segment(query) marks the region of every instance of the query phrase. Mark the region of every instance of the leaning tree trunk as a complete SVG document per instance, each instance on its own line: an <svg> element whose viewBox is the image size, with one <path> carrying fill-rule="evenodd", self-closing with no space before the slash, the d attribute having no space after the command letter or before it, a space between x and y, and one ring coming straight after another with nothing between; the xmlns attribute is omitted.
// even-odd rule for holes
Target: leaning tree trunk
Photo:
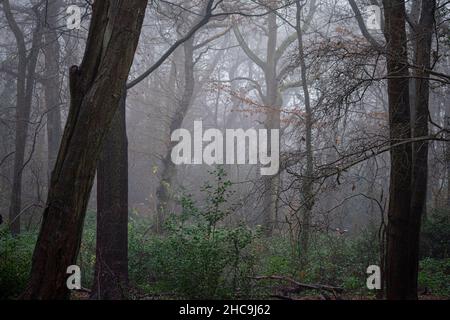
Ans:
<svg viewBox="0 0 450 320"><path fill-rule="evenodd" d="M422 0L421 14L417 28L416 34L415 63L419 69L415 73L415 109L413 121L413 137L417 138L428 136L429 132L428 125L429 115L429 72L427 72L431 67L431 51L436 0ZM411 211L409 221L409 252L408 252L410 264L407 272L409 276L409 280L406 284L408 288L408 294L407 298L413 299L417 299L417 291L420 237L421 220L425 213L426 207L428 172L428 141L413 143L413 159Z"/></svg>
<svg viewBox="0 0 450 320"><path fill-rule="evenodd" d="M405 25L406 20L405 5L404 0L384 0L386 28L385 33L387 44L387 59L388 83L390 139L392 145L391 152L390 195L388 217L387 240L386 277L387 299L402 299L413 298L415 294L411 285L411 263L409 255L410 242L409 233L409 228L411 201L411 179L412 149L407 140L411 137L410 128L409 78L409 71L407 65L407 43ZM407 142L400 145L393 146L402 142Z"/></svg>
<svg viewBox="0 0 450 320"><path fill-rule="evenodd" d="M91 298L105 300L117 300L127 298L128 276L128 163L126 125L126 93L121 100L120 105L105 141L97 170L97 232L95 272Z"/></svg>
<svg viewBox="0 0 450 320"><path fill-rule="evenodd" d="M43 213L43 221L33 256L30 279L22 298L27 299L68 299L69 293L66 283L68 266L76 264L81 238L85 213L98 161L104 141L117 110L133 59L142 26L147 0L106 0L93 2L91 23L82 65L70 67L70 81L71 101L69 114L56 163L51 178L46 207Z"/></svg>

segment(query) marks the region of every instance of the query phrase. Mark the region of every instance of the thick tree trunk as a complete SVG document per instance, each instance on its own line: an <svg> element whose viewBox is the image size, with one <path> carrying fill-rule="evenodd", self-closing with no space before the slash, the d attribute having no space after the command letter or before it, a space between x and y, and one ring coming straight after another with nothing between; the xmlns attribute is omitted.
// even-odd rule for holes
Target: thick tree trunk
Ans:
<svg viewBox="0 0 450 320"><path fill-rule="evenodd" d="M415 72L416 79L415 84L416 93L413 123L413 137L421 137L428 136L429 106L429 74L426 70L431 69L431 51L436 0L422 0L421 15L417 26L416 37L415 63L420 69ZM426 210L428 173L428 141L418 142L413 144L413 161L411 211L409 221L409 258L410 264L408 272L409 276L408 287L408 298L417 298L417 285L421 220Z"/></svg>
<svg viewBox="0 0 450 320"><path fill-rule="evenodd" d="M169 130L170 130L170 134L175 130L180 128L192 102L194 91L195 80L194 75L194 37L192 37L184 43L184 89L181 101L172 118ZM159 186L156 192L157 200L157 220L155 224L155 229L156 233L162 233L168 206L173 188L172 184L176 171L175 166L171 159L171 152L176 143L171 141L162 163L163 169Z"/></svg>
<svg viewBox="0 0 450 320"><path fill-rule="evenodd" d="M387 237L387 250L386 271L387 299L412 299L416 297L416 293L411 285L411 261L409 256L410 240L410 232L409 227L410 219L411 199L412 149L409 143L391 148L390 198L389 203ZM388 94L389 104L390 139L392 145L407 141L411 136L409 92L409 71L407 67L407 43L405 25L406 20L405 5L404 0L394 0L390 1L384 0L386 27L385 32L387 43Z"/></svg>
<svg viewBox="0 0 450 320"><path fill-rule="evenodd" d="M30 281L21 298L30 299L68 299L69 293L66 283L68 266L76 264L80 245L86 208L104 141L117 110L134 56L148 0L106 0L93 2L91 23L83 61L80 67L72 66L70 70L71 104L68 118L55 167L52 173L46 208L43 213L43 221L33 256Z"/></svg>
<svg viewBox="0 0 450 320"><path fill-rule="evenodd" d="M45 99L47 122L48 159L48 176L50 177L57 155L62 134L60 104L60 90L61 86L59 73L60 71L59 65L60 61L60 46L56 29L58 26L58 14L62 3L58 0L49 2L47 8L47 15L43 49L45 62L43 87Z"/></svg>
<svg viewBox="0 0 450 320"><path fill-rule="evenodd" d="M121 101L103 147L103 152L100 158L97 173L97 232L95 274L91 298L96 299L118 300L127 298L128 276L128 163L126 125L126 97L124 93Z"/></svg>

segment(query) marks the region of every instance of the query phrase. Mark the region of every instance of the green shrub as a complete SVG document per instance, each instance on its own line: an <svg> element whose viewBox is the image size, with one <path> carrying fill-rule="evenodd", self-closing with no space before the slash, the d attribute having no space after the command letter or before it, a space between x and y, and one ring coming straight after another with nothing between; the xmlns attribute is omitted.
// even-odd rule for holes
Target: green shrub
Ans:
<svg viewBox="0 0 450 320"><path fill-rule="evenodd" d="M434 295L439 296L450 297L450 259L444 259L440 260L429 258L420 261L419 270L419 275L418 279L419 283L419 287Z"/></svg>
<svg viewBox="0 0 450 320"><path fill-rule="evenodd" d="M160 238L156 237L137 245L146 257L141 262L145 261L145 265L137 268L148 271L148 280L154 280L153 286L164 292L170 292L181 298L201 299L230 298L237 295L246 295L250 294L248 275L252 269L254 258L248 248L253 239L254 235L251 230L243 226L233 227L223 227L222 223L225 217L232 213L231 205L227 202L232 194L230 181L225 179L226 175L223 169L219 168L211 173L217 178L214 185L206 184L202 190L205 195L205 204L203 208L198 207L191 196L183 196L181 202L183 211L178 215L173 215L166 225L166 235Z"/></svg>
<svg viewBox="0 0 450 320"><path fill-rule="evenodd" d="M17 297L25 288L29 275L34 247L36 239L36 234L32 233L24 232L17 236L13 237L8 229L5 228L0 230L0 299L11 299Z"/></svg>
<svg viewBox="0 0 450 320"><path fill-rule="evenodd" d="M427 217L423 224L421 238L421 257L423 258L428 257L442 259L448 258L450 253L450 211L447 209L441 209L439 210L433 210Z"/></svg>
<svg viewBox="0 0 450 320"><path fill-rule="evenodd" d="M312 235L306 264L302 265L295 247L287 235L278 235L271 238L262 240L262 249L258 253L259 260L257 273L265 276L276 275L291 277L305 283L317 283L338 286L355 293L363 293L367 294L366 283L367 276L366 271L369 265L379 265L379 243L376 228L369 228L356 236L317 232ZM305 295L312 292L305 291ZM262 286L267 285L265 281Z"/></svg>
<svg viewBox="0 0 450 320"><path fill-rule="evenodd" d="M257 281L253 279L255 275L269 276L274 275L290 277L305 283L319 283L343 287L350 294L372 295L366 288L366 270L369 265L379 265L379 243L376 227L370 227L356 235L320 232L312 233L306 263L300 263L297 247L287 233L265 238L260 227L252 230L243 225L226 226L224 220L234 212L234 205L229 202L233 194L231 182L227 180L225 172L220 168L212 172L215 177L214 183L205 185L202 189L204 199L201 206L190 196L181 197L181 211L168 219L164 235L155 235L150 232L151 219L131 216L129 220L129 277L132 290L131 296L137 298L144 294L164 298L214 299L267 297L278 284L271 280ZM422 256L429 257L420 261L419 286L436 296L450 297L449 220L448 210L432 212L424 224L422 232ZM7 229L0 229L0 299L16 298L24 290L29 274L37 233L25 232L14 238ZM87 288L91 287L94 275L96 235L96 213L88 210L86 217L78 263L82 271L82 285ZM307 291L303 294L313 294Z"/></svg>

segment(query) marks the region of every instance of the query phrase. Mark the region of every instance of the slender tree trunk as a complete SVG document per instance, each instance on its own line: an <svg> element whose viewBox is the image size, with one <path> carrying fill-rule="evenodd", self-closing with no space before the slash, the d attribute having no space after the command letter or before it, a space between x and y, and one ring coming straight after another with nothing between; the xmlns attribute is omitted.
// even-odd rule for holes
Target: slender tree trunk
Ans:
<svg viewBox="0 0 450 320"><path fill-rule="evenodd" d="M10 227L13 235L20 233L21 226L20 221L21 206L22 186L22 175L24 167L25 152L30 116L35 77L35 72L38 54L42 36L39 16L37 16L36 27L33 34L32 45L28 56L27 51L24 34L18 25L11 11L9 0L3 2L3 8L8 24L14 35L18 49L18 60L16 109L15 124L15 149L14 158L13 183L11 193L9 213Z"/></svg>
<svg viewBox="0 0 450 320"><path fill-rule="evenodd" d="M126 127L126 93L122 98L104 145L97 171L97 232L95 272L91 298L96 299L110 299L117 300L127 298L128 276L128 157Z"/></svg>
<svg viewBox="0 0 450 320"><path fill-rule="evenodd" d="M448 140L446 143L446 161L447 181L447 199L446 197L447 208L450 208L450 105L448 102L447 104L445 114L445 119L446 139Z"/></svg>
<svg viewBox="0 0 450 320"><path fill-rule="evenodd" d="M181 101L172 118L170 126L170 134L175 130L180 128L192 102L194 91L195 78L194 77L194 37L192 37L184 43L184 90ZM162 233L165 220L166 213L171 196L171 192L173 189L172 183L176 172L175 166L171 159L171 151L176 144L176 143L171 142L162 162L163 169L159 186L156 192L157 200L157 220L155 226L155 231L158 233Z"/></svg>
<svg viewBox="0 0 450 320"><path fill-rule="evenodd" d="M43 51L44 53L45 65L43 87L45 99L47 123L48 157L48 175L50 178L58 152L62 134L61 123L60 100L60 91L61 85L59 72L60 54L60 46L56 29L58 26L58 14L62 4L58 0L49 2L47 8L47 16Z"/></svg>
<svg viewBox="0 0 450 320"><path fill-rule="evenodd" d="M153 230L159 234L163 226L163 222L162 221L168 208L168 202L170 198L170 186L166 184L166 181L170 180L172 175L170 166L171 164L170 154L172 145L171 141L168 141L166 147L165 153L161 164L162 172L158 187L156 191L156 216ZM177 61L181 52L177 50L174 52L174 56L171 65L167 86L168 93L165 99L165 105L167 112L167 116L173 120L173 106L178 106L177 95ZM171 129L172 120L168 130L167 135L170 136L172 132Z"/></svg>
<svg viewBox="0 0 450 320"><path fill-rule="evenodd" d="M91 23L83 61L80 66L71 66L70 73L71 105L58 156L51 178L46 207L43 213L43 221L33 256L30 279L22 298L27 299L68 299L69 293L66 283L68 266L76 264L80 245L85 213L97 166L104 142L119 105L133 59L142 26L147 0L106 0L93 2Z"/></svg>
<svg viewBox="0 0 450 320"><path fill-rule="evenodd" d="M388 299L413 299L416 294L411 286L411 262L409 258L410 236L409 227L411 203L411 183L412 149L410 143L391 148L390 197L388 215L386 277ZM409 92L409 71L406 65L407 61L407 43L405 25L406 20L405 5L404 0L384 0L386 26L385 31L387 43L387 67L389 79L388 84L389 110L390 136L392 145L410 139L411 135Z"/></svg>
<svg viewBox="0 0 450 320"><path fill-rule="evenodd" d="M264 100L266 116L265 125L268 130L275 129L280 129L280 121L281 97L278 91L276 50L277 44L277 31L276 16L274 13L270 13L267 18L268 22L267 62L264 69L266 85L266 102ZM276 225L278 192L279 186L279 178L278 173L273 176L267 176L263 177L264 185L263 212L264 227L267 237L272 235ZM267 147L269 154L271 151L270 134L268 137Z"/></svg>
<svg viewBox="0 0 450 320"><path fill-rule="evenodd" d="M5 178L12 176L12 166L10 165L12 157L11 152L14 152L14 138L12 134L12 129L8 127L5 123L0 123L0 136L2 137L1 146L1 154L0 158L2 163L0 166L0 189L4 192L0 196L0 220L2 221L8 217L7 211L9 210L9 194L4 190L9 190L11 187L9 179ZM14 78L7 75L5 78L6 82L4 87L0 95L0 114L5 118L13 118L14 116L15 91L16 83L15 85Z"/></svg>
<svg viewBox="0 0 450 320"><path fill-rule="evenodd" d="M20 233L21 226L19 214L21 210L22 180L22 176L25 150L28 128L30 111L27 109L25 94L26 72L26 58L20 58L21 54L19 54L17 85L15 128L15 151L14 156L13 179L10 202L9 213L10 228L13 235L16 235Z"/></svg>
<svg viewBox="0 0 450 320"><path fill-rule="evenodd" d="M311 219L312 210L314 205L313 192L313 161L312 138L312 112L311 101L309 92L303 41L303 36L301 22L301 18L302 6L299 0L296 0L296 29L298 42L299 58L301 73L301 78L305 104L305 124L306 164L306 170L305 170L302 184L303 212L302 223L300 233L300 252L303 264L306 262L309 244Z"/></svg>

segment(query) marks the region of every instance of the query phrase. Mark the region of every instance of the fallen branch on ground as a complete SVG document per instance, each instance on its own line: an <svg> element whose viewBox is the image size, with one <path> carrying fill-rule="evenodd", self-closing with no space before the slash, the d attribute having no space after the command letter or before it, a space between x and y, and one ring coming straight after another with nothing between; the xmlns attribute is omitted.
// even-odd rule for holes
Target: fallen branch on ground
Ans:
<svg viewBox="0 0 450 320"><path fill-rule="evenodd" d="M327 291L332 293L336 297L336 293L341 293L345 290L342 288L328 285L316 284L309 284L301 283L289 277L272 275L273 276L261 276L251 277L252 279L257 280L273 280L286 281L296 286L293 288L289 288L287 291L291 293L296 293L305 290L305 289L310 290L314 290Z"/></svg>

